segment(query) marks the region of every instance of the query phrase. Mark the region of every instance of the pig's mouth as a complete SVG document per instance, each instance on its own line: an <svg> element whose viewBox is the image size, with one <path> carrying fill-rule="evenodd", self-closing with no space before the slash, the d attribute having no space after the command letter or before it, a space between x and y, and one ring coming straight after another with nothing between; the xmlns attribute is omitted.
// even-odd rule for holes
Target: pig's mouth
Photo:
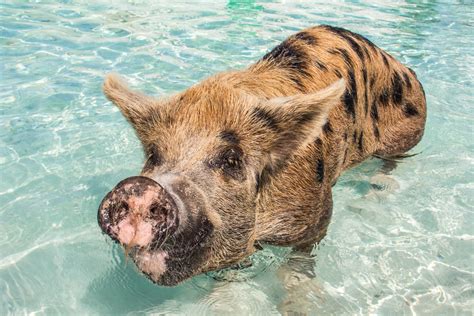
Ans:
<svg viewBox="0 0 474 316"><path fill-rule="evenodd" d="M192 231L177 235L172 237L159 248L147 247L134 247L130 254L130 256L134 261L137 266L149 279L158 284L171 286L202 272L203 267L206 260L212 233L212 226L206 219L202 224L197 231Z"/></svg>
<svg viewBox="0 0 474 316"><path fill-rule="evenodd" d="M130 257L134 262L141 272L145 274L149 279L158 284L171 286L176 284L201 272L208 249L211 238L213 227L205 218L200 223L197 230L176 234L164 239L160 238L160 234L155 234L154 239L151 235L151 228L146 224L142 224L136 230L137 232L129 244L125 244L120 240L124 240L124 236L129 236L129 232L132 228L128 227L128 219L124 225L123 221L117 227L113 227L112 231L117 231L117 237L113 239L124 247L125 255Z"/></svg>
<svg viewBox="0 0 474 316"><path fill-rule="evenodd" d="M163 285L175 285L188 278L202 272L209 250L213 226L206 216L199 214L188 215L185 220L186 225L180 228L179 211L173 199L158 183L151 179L143 177L133 177L122 181L104 198L99 208L98 219L102 231L124 247L126 255L131 257L141 272L154 282Z"/></svg>

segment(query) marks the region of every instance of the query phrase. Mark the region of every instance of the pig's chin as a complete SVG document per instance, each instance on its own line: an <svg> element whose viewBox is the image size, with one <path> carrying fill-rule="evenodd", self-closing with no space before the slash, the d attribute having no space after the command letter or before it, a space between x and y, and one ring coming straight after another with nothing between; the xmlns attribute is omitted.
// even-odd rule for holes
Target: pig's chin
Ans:
<svg viewBox="0 0 474 316"><path fill-rule="evenodd" d="M156 251L140 250L130 253L130 255L133 259L139 270L149 277L153 282L161 284L160 280L167 271L167 267L166 260L168 257L168 253L163 250Z"/></svg>
<svg viewBox="0 0 474 316"><path fill-rule="evenodd" d="M171 250L159 250L155 251L143 249L139 250L133 251L130 254L138 269L144 274L153 282L159 285L168 286L174 286L201 272L199 265L202 260L201 256L196 252L189 255L188 257L184 258L180 254L176 254Z"/></svg>
<svg viewBox="0 0 474 316"><path fill-rule="evenodd" d="M195 230L186 230L174 236L158 249L153 249L150 245L134 248L130 254L138 268L141 271L152 281L160 285L173 286L186 280L202 272L207 264L211 245L213 241L213 227L207 219L203 218Z"/></svg>

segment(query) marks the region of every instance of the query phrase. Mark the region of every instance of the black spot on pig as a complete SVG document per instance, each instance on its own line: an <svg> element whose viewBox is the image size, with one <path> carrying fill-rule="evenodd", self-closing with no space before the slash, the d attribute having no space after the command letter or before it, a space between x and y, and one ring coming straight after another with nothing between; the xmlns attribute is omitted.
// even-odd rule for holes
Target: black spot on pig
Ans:
<svg viewBox="0 0 474 316"><path fill-rule="evenodd" d="M372 104L370 113L371 117L374 122L377 122L379 119L378 109L375 100Z"/></svg>
<svg viewBox="0 0 474 316"><path fill-rule="evenodd" d="M296 124L299 125L303 125L311 121L314 117L314 113L302 113L296 120Z"/></svg>
<svg viewBox="0 0 474 316"><path fill-rule="evenodd" d="M407 73L403 73L403 75L406 87L410 90L411 88L412 90L412 84L408 74Z"/></svg>
<svg viewBox="0 0 474 316"><path fill-rule="evenodd" d="M379 103L382 105L386 106L388 105L389 97L389 93L387 89L385 87L381 92L379 96Z"/></svg>
<svg viewBox="0 0 474 316"><path fill-rule="evenodd" d="M314 63L316 67L324 71L327 71L328 69L323 63L317 60L315 60ZM341 74L341 76L340 79L342 76Z"/></svg>
<svg viewBox="0 0 474 316"><path fill-rule="evenodd" d="M343 99L344 97L344 105L347 113L354 119L355 119L356 112L357 96L357 87L355 78L353 70L349 70L348 75L348 81L350 89L350 90L346 88L346 90Z"/></svg>
<svg viewBox="0 0 474 316"><path fill-rule="evenodd" d="M387 68L391 67L389 65L389 63L385 53L381 52L381 55L384 63Z"/></svg>
<svg viewBox="0 0 474 316"><path fill-rule="evenodd" d="M395 105L399 105L402 101L403 97L403 85L402 80L400 76L396 71L393 75L392 80L392 87L393 91L392 96L392 101Z"/></svg>
<svg viewBox="0 0 474 316"><path fill-rule="evenodd" d="M289 77L301 91L305 91L305 87L300 77L301 76L306 77L310 77L309 67L308 63L310 59L306 52L293 41L291 39L287 39L277 46L271 51L263 56L262 60L272 62L276 64L279 67L283 68L292 73Z"/></svg>
<svg viewBox="0 0 474 316"><path fill-rule="evenodd" d="M330 134L334 131L333 130L330 122L329 119L323 127L323 132L326 134Z"/></svg>
<svg viewBox="0 0 474 316"><path fill-rule="evenodd" d="M408 67L407 68L414 77L415 75L415 78L417 78L416 74L414 70Z"/></svg>
<svg viewBox="0 0 474 316"><path fill-rule="evenodd" d="M316 163L316 178L319 183L322 183L324 179L324 160L321 158L319 158Z"/></svg>
<svg viewBox="0 0 474 316"><path fill-rule="evenodd" d="M343 38L349 41L348 39L349 37L351 41L354 38L365 44L371 48L372 50L376 50L376 45L372 42L363 36L359 34L354 33L346 29L340 27L336 27L328 25L323 25L323 27L329 30ZM357 45L359 45L358 42Z"/></svg>
<svg viewBox="0 0 474 316"><path fill-rule="evenodd" d="M358 148L361 153L363 150L363 131L361 131L359 135L358 144Z"/></svg>
<svg viewBox="0 0 474 316"><path fill-rule="evenodd" d="M270 113L266 110L259 107L257 107L253 109L253 111L252 115L264 125L270 129L278 132L279 130L278 122L276 118Z"/></svg>
<svg viewBox="0 0 474 316"><path fill-rule="evenodd" d="M373 127L374 135L377 140L380 138L380 134L379 129L375 122L373 122Z"/></svg>
<svg viewBox="0 0 474 316"><path fill-rule="evenodd" d="M313 45L317 43L317 41L315 37L309 33L307 32L300 32L294 35L295 40L296 39L305 42L306 44Z"/></svg>
<svg viewBox="0 0 474 316"><path fill-rule="evenodd" d="M353 62L347 50L343 49L336 49L328 51L333 54L340 55L343 59L347 66L348 65L351 69L355 67L354 66Z"/></svg>
<svg viewBox="0 0 474 316"><path fill-rule="evenodd" d="M369 93L368 89L369 85L368 84L367 72L365 68L363 68L363 77L365 88L365 115L367 116L369 109L368 111L369 105Z"/></svg>
<svg viewBox="0 0 474 316"><path fill-rule="evenodd" d="M417 109L412 103L408 102L409 103L406 103L403 109L404 112L407 117L410 117L419 115L419 113Z"/></svg>
<svg viewBox="0 0 474 316"><path fill-rule="evenodd" d="M348 151L349 148L347 146L344 153L343 163L345 163L347 161Z"/></svg>

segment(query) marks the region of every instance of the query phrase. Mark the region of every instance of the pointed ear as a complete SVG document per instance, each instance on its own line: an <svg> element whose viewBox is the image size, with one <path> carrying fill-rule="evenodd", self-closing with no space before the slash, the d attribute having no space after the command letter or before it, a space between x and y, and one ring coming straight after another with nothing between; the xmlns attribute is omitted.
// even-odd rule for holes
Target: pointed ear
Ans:
<svg viewBox="0 0 474 316"><path fill-rule="evenodd" d="M132 125L140 135L140 132L150 120L151 116L155 114L153 110L157 106L157 101L139 92L130 90L121 78L115 74L110 74L106 76L103 86L103 91L106 97L117 106L125 117Z"/></svg>
<svg viewBox="0 0 474 316"><path fill-rule="evenodd" d="M277 165L285 160L295 152L297 148L314 140L321 132L330 111L334 106L340 102L341 97L345 90L345 81L341 79L324 89L312 94L302 94L289 97L270 99L264 106L259 108L259 119L265 121L263 125L272 130L275 136L273 137L268 149L272 165Z"/></svg>

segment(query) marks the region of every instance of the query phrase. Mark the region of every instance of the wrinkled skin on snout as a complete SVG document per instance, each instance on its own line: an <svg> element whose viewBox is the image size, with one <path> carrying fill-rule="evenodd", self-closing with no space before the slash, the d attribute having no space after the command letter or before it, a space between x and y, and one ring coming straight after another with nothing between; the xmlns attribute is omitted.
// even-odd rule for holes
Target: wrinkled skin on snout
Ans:
<svg viewBox="0 0 474 316"><path fill-rule="evenodd" d="M161 285L175 285L197 274L234 265L254 252L260 229L256 218L259 211L260 184L267 171L277 168L289 157L296 148L313 139L325 122L329 111L339 100L345 88L343 80L338 81L325 89L311 94L302 94L284 98L260 98L226 85L217 75L181 93L166 99L155 99L131 90L116 76L111 75L105 79L104 91L109 100L117 106L135 130L143 146L146 161L140 175L123 180L104 198L99 208L98 219L102 231L124 247L139 269L154 282Z"/></svg>

